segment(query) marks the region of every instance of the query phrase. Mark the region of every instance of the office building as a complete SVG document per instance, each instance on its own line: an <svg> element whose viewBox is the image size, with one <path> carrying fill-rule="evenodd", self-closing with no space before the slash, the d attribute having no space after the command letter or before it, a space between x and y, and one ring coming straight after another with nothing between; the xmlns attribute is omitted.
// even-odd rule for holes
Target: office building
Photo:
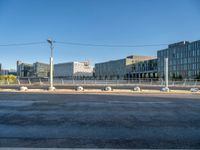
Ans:
<svg viewBox="0 0 200 150"><path fill-rule="evenodd" d="M50 65L48 64L43 63L39 62L37 62L33 64L33 75L36 77L48 77L50 74Z"/></svg>
<svg viewBox="0 0 200 150"><path fill-rule="evenodd" d="M38 62L32 64L24 63L20 61L17 61L17 76L20 77L48 77L49 75L49 71L50 69L49 64L42 63Z"/></svg>
<svg viewBox="0 0 200 150"><path fill-rule="evenodd" d="M75 78L92 77L93 75L93 67L88 63L90 62L65 62L67 63L63 63L55 64L54 67L54 77L67 78Z"/></svg>
<svg viewBox="0 0 200 150"><path fill-rule="evenodd" d="M192 42L184 41L168 45L168 48L161 50L160 49L157 53L158 61L158 76L161 78L165 77L164 76L164 59L167 58L168 58L169 66L168 71L169 69L169 78L172 79L194 79L199 77L200 75L200 40Z"/></svg>
<svg viewBox="0 0 200 150"><path fill-rule="evenodd" d="M123 59L109 61L107 62L99 63L95 64L95 77L99 79L125 79L130 78L130 76L132 72L133 64L146 60L152 59L155 57L147 56L143 56L131 55L133 56L129 56Z"/></svg>
<svg viewBox="0 0 200 150"><path fill-rule="evenodd" d="M158 78L157 70L158 72L157 63L157 58L153 58L155 59L151 59L138 62L133 64L132 67L132 71L128 73L130 74L127 76L131 79L138 78Z"/></svg>
<svg viewBox="0 0 200 150"><path fill-rule="evenodd" d="M17 61L17 76L20 77L29 77L33 76L33 65L32 64L24 63L20 61Z"/></svg>

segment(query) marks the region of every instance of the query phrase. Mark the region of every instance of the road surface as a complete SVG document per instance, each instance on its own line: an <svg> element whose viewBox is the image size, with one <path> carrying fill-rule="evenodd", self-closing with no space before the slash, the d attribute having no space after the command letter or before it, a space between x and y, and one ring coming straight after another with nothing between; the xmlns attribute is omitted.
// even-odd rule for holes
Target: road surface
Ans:
<svg viewBox="0 0 200 150"><path fill-rule="evenodd" d="M40 94L36 93L0 93L0 147L53 147L84 148L196 148L200 149L200 99L198 95L149 95L137 94L124 96L116 95L73 94L54 94L44 93Z"/></svg>

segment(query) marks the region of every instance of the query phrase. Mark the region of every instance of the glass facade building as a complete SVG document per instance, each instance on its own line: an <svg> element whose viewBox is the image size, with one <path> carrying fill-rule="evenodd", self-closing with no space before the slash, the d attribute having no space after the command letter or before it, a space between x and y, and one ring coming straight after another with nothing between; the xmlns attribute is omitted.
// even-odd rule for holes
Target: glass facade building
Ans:
<svg viewBox="0 0 200 150"><path fill-rule="evenodd" d="M156 57L148 56L142 56L132 55L122 59L109 61L107 62L99 63L95 64L95 77L99 79L129 79L133 77L132 75L133 73L133 65L139 62L147 60L153 59Z"/></svg>
<svg viewBox="0 0 200 150"><path fill-rule="evenodd" d="M141 78L156 78L158 77L157 72L157 58L153 58L155 59L146 60L136 63L132 65L132 71L130 73L130 79Z"/></svg>
<svg viewBox="0 0 200 150"><path fill-rule="evenodd" d="M20 77L47 77L49 76L50 68L49 64L48 64L37 62L33 64L22 63L21 61L17 61L17 76Z"/></svg>
<svg viewBox="0 0 200 150"><path fill-rule="evenodd" d="M168 45L168 48L166 49L160 50L157 52L158 64L158 75L161 79L162 78L164 77L164 58L168 58L169 66L169 78L174 79L194 79L200 76L200 40L189 43L191 42L185 41L184 41L177 43Z"/></svg>

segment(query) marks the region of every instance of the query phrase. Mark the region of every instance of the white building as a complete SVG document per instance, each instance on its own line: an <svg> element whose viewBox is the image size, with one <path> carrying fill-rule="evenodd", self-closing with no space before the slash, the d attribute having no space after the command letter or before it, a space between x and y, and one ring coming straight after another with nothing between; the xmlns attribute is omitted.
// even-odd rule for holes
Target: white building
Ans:
<svg viewBox="0 0 200 150"><path fill-rule="evenodd" d="M54 77L64 77L68 78L75 77L75 78L82 77L92 77L93 75L93 69L90 65L89 62L66 62L68 63L63 63L55 64L54 67Z"/></svg>

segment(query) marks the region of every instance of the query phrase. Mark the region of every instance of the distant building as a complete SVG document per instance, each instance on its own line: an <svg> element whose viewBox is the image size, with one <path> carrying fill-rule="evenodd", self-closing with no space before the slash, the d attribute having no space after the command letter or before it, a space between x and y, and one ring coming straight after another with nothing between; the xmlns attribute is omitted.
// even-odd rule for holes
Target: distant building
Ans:
<svg viewBox="0 0 200 150"><path fill-rule="evenodd" d="M155 57L147 56L141 56L131 55L133 56L129 56L123 59L109 61L107 62L99 63L95 64L95 77L99 79L123 79L130 78L131 74L133 70L133 64L146 60L152 59Z"/></svg>
<svg viewBox="0 0 200 150"><path fill-rule="evenodd" d="M16 70L10 69L11 70L5 69L2 68L2 64L0 64L0 75L16 75Z"/></svg>
<svg viewBox="0 0 200 150"><path fill-rule="evenodd" d="M17 76L20 77L29 77L33 76L33 65L31 64L24 63L20 61L17 61Z"/></svg>
<svg viewBox="0 0 200 150"><path fill-rule="evenodd" d="M35 73L33 73L35 77L48 77L50 72L50 65L48 64L37 62L33 64L33 72Z"/></svg>
<svg viewBox="0 0 200 150"><path fill-rule="evenodd" d="M92 77L93 75L93 69L90 65L89 62L65 62L67 63L63 63L55 64L54 67L54 77L58 77L71 78L73 77L74 78L89 77Z"/></svg>
<svg viewBox="0 0 200 150"><path fill-rule="evenodd" d="M9 75L9 70L5 69L2 69L0 74L3 75Z"/></svg>
<svg viewBox="0 0 200 150"><path fill-rule="evenodd" d="M164 76L164 59L167 58L168 58L169 66L169 78L174 78L183 79L181 78L188 79L194 79L198 77L200 78L200 40L189 43L191 42L185 41L184 41L173 44L168 45L168 48L161 50L160 49L157 53L158 61L158 73L159 77L163 78Z"/></svg>
<svg viewBox="0 0 200 150"><path fill-rule="evenodd" d="M16 76L17 75L17 71L13 69L10 69L8 73L8 75L12 75Z"/></svg>
<svg viewBox="0 0 200 150"><path fill-rule="evenodd" d="M17 61L17 76L20 77L48 77L49 75L49 71L50 69L49 64L42 63L38 62L32 64L22 63L21 61Z"/></svg>
<svg viewBox="0 0 200 150"><path fill-rule="evenodd" d="M132 69L130 73L129 71L129 76L127 76L131 79L138 78L158 78L158 74L157 73L158 69L157 64L157 58L153 58L155 59L146 60L135 63L132 65Z"/></svg>

